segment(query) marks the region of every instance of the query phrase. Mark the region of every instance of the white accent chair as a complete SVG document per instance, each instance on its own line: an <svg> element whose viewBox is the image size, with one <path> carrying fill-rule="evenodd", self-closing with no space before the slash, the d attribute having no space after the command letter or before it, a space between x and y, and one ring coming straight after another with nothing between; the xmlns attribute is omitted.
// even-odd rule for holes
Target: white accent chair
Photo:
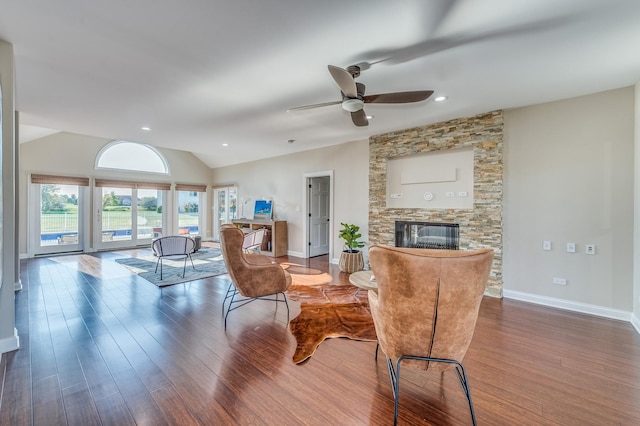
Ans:
<svg viewBox="0 0 640 426"><path fill-rule="evenodd" d="M259 229L245 234L242 247L245 253L260 253L260 248L263 242L267 229L265 228L261 228Z"/></svg>
<svg viewBox="0 0 640 426"><path fill-rule="evenodd" d="M192 259L191 254L195 251L196 243L194 239L188 236L180 235L176 236L166 236L155 239L152 243L152 249L154 253L158 258L155 270L157 274L158 264L160 267L161 281L163 278L163 274L162 263L164 258L169 258L184 257L183 278L185 277L187 258L191 261L194 271L196 270Z"/></svg>

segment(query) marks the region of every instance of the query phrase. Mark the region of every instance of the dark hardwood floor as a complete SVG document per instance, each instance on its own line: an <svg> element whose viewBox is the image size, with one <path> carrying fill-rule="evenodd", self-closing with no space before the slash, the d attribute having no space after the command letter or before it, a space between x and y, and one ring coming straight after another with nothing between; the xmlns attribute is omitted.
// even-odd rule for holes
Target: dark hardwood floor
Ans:
<svg viewBox="0 0 640 426"><path fill-rule="evenodd" d="M375 343L336 339L325 341L305 364L292 364L295 343L286 325L286 309L271 302L255 302L230 314L227 331L223 326L222 303L228 283L226 276L210 278L160 290L113 261L118 257L149 253L149 249L22 260L22 291L16 294L16 321L22 349L2 356L0 379L4 378L0 411L1 425L49 425L136 424L159 425L390 425L393 417L393 401L384 357L374 360ZM464 359L479 425L640 425L640 337L630 324L508 300L484 298L473 343ZM400 393L399 425L470 425L468 407L454 372L430 374L405 368ZM349 282L325 256L308 261L286 257L278 259L328 271L336 284ZM300 311L298 302L291 301L291 319Z"/></svg>

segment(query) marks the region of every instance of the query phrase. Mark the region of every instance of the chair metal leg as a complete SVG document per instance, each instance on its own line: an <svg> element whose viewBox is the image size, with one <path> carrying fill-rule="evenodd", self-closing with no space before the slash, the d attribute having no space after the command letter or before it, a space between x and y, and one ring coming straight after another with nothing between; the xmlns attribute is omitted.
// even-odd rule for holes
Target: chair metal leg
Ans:
<svg viewBox="0 0 640 426"><path fill-rule="evenodd" d="M286 296L286 295L283 291L282 295L283 293L284 302L287 309L287 325L289 322L289 313L290 313L288 304Z"/></svg>
<svg viewBox="0 0 640 426"><path fill-rule="evenodd" d="M237 293L237 292L233 291L235 292L231 295L231 300L227 309L224 319L224 327L226 331L227 323L227 318L231 310L234 299Z"/></svg>
<svg viewBox="0 0 640 426"><path fill-rule="evenodd" d="M256 300L262 300L280 302L284 302L287 308L287 324L289 321L289 317L290 313L286 295L284 292L275 293L270 295L256 297L250 298L245 298L236 300L236 295L240 293L234 288L231 296L231 300L225 314L224 323L225 331L227 324L227 318L230 312ZM279 294L282 294L284 300L279 300ZM233 306L234 303L240 304L236 306ZM231 285L229 286L228 292L230 291ZM223 302L223 310L224 308L224 300Z"/></svg>
<svg viewBox="0 0 640 426"><path fill-rule="evenodd" d="M477 425L476 419L466 372L463 365L459 361L447 359L433 358L414 356L402 356L397 359L395 369L391 360L388 356L387 358L387 362L394 399L394 425L397 424L400 375L400 364L403 359L409 359L422 360L428 362L439 362L451 364L455 364L455 370L461 384L463 391L468 402L473 426Z"/></svg>
<svg viewBox="0 0 640 426"><path fill-rule="evenodd" d="M227 299L228 299L233 295L231 294L237 292L234 285L232 281L230 281L227 290L225 297L223 300L223 312L224 310L225 304Z"/></svg>
<svg viewBox="0 0 640 426"><path fill-rule="evenodd" d="M187 257L189 256L185 256L185 258L183 268L183 273L182 278L185 278L186 273L186 269Z"/></svg>
<svg viewBox="0 0 640 426"><path fill-rule="evenodd" d="M192 260L191 254L188 254L185 256L183 268L183 273L182 278L185 278L186 274L186 267L187 259L189 259L191 261L193 270L196 271L197 271L194 265L193 258Z"/></svg>
<svg viewBox="0 0 640 426"><path fill-rule="evenodd" d="M455 369L456 372L468 402L472 419L472 424L475 426L476 424L476 419L470 391L468 384L468 380L466 375L466 371L461 363L457 362L457 365Z"/></svg>
<svg viewBox="0 0 640 426"><path fill-rule="evenodd" d="M161 275L160 280L164 279L163 278L163 268L162 257L159 257L156 265L156 269L154 273L157 273L158 264L160 265Z"/></svg>
<svg viewBox="0 0 640 426"><path fill-rule="evenodd" d="M388 357L386 357L387 363L390 379L394 400L394 426L397 424L398 411L399 389L399 382L400 364L401 358L398 359L396 365L396 369L394 369L392 360Z"/></svg>

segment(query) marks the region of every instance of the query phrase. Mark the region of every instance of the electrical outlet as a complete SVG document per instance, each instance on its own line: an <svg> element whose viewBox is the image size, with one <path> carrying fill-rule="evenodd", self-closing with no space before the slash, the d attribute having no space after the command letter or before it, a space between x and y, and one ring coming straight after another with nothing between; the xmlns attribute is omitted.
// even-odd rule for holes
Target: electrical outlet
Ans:
<svg viewBox="0 0 640 426"><path fill-rule="evenodd" d="M570 242L566 244L566 249L568 253L575 253L576 249L576 247L575 243Z"/></svg>
<svg viewBox="0 0 640 426"><path fill-rule="evenodd" d="M566 279L555 277L553 279L553 284L560 285L567 285L567 283Z"/></svg>
<svg viewBox="0 0 640 426"><path fill-rule="evenodd" d="M395 199L399 199L403 198L403 194L401 193L392 193L394 194L390 194L390 198Z"/></svg>
<svg viewBox="0 0 640 426"><path fill-rule="evenodd" d="M586 244L585 247L585 251L587 255L595 255L595 244Z"/></svg>
<svg viewBox="0 0 640 426"><path fill-rule="evenodd" d="M445 197L447 198L451 198L455 197L455 193L453 192L445 192Z"/></svg>
<svg viewBox="0 0 640 426"><path fill-rule="evenodd" d="M459 193L458 191L458 197L466 197L468 196L468 192L464 191L460 191Z"/></svg>
<svg viewBox="0 0 640 426"><path fill-rule="evenodd" d="M544 241L543 242L543 250L548 251L552 250L551 249L551 241L546 240Z"/></svg>

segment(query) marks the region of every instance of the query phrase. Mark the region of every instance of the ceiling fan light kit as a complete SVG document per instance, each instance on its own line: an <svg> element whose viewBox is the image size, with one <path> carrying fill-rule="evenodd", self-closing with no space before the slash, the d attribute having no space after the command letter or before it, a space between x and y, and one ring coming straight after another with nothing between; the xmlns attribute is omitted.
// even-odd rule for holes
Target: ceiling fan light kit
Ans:
<svg viewBox="0 0 640 426"><path fill-rule="evenodd" d="M303 106L288 109L287 111L294 111L322 107L331 105L340 104L344 110L350 113L353 124L359 127L367 126L369 117L364 111L364 104L375 103L397 104L398 103L411 103L425 100L433 94L432 90L398 92L381 94L377 94L365 96L365 85L361 83L356 83L354 79L360 75L361 68L357 65L352 65L344 69L329 64L328 69L332 77L337 84L341 91L342 97L342 101L327 102L323 103Z"/></svg>
<svg viewBox="0 0 640 426"><path fill-rule="evenodd" d="M356 112L364 108L364 101L360 99L345 98L342 103L342 108L347 111L350 112Z"/></svg>

